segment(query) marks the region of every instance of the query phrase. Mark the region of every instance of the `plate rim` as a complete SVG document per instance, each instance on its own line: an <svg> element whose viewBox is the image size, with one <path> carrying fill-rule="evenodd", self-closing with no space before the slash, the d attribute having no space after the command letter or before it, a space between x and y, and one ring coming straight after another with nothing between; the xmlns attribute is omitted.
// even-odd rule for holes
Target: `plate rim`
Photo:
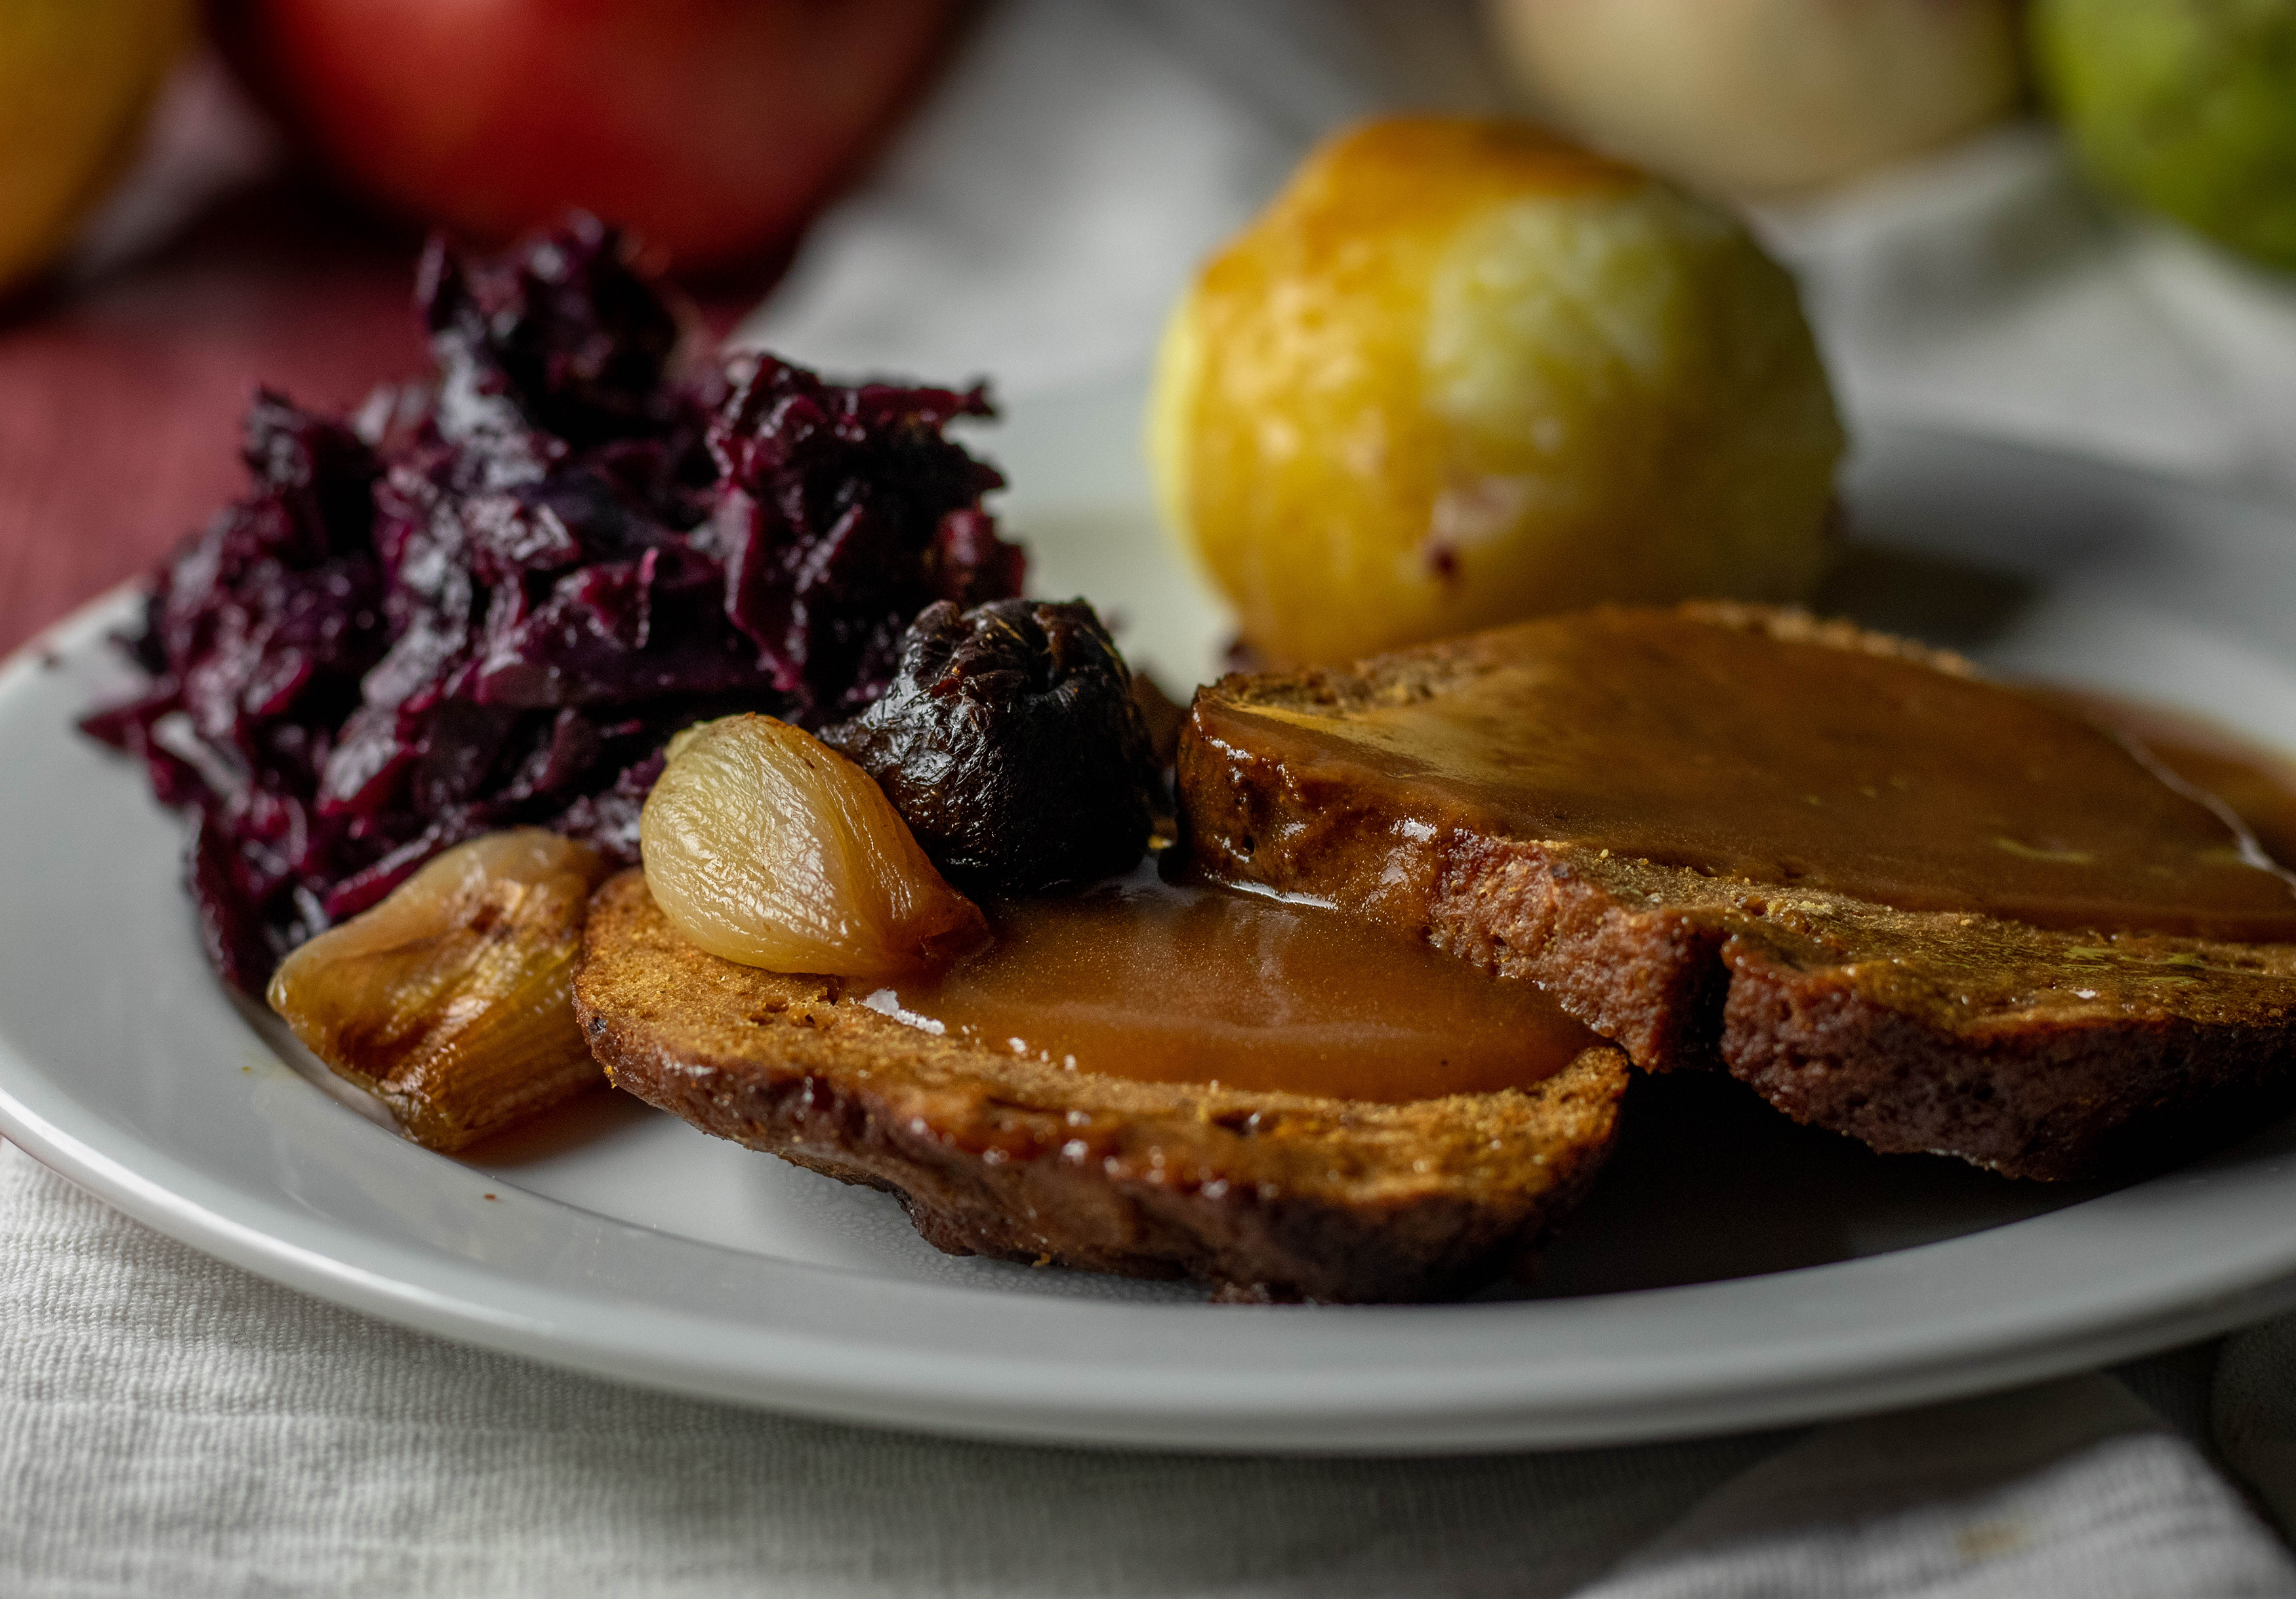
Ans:
<svg viewBox="0 0 2296 1599"><path fill-rule="evenodd" d="M341 1222L296 1218L209 1179L193 1164L76 1101L16 1047L0 1014L0 1131L37 1161L156 1231L290 1288L437 1335L627 1383L849 1423L1037 1442L1256 1453L1427 1454L1644 1441L1784 1424L1956 1397L2079 1371L2209 1335L2296 1304L2296 1227L2278 1244L2169 1289L2119 1297L2117 1311L2058 1303L2051 1315L2002 1314L1919 1355L1902 1339L1832 1343L1726 1369L1677 1370L1671 1381L1544 1394L1498 1370L1468 1364L1445 1379L1335 1396L1331 1367L1264 1386L1256 1403L1210 1373L1067 1362L1046 1368L1041 1351L972 1350L903 1374L857 1370L853 1347L800 1331L736 1327L705 1356L647 1349L620 1321L608 1332L580 1325L595 1299L499 1275L439 1253L409 1267L414 1252L377 1234L362 1240ZM1926 1271L1939 1254L2074 1218L2124 1195L2190 1177L2191 1168L2063 1210L1891 1253L1745 1278L1572 1300L1434 1308L1160 1307L1000 1295L938 1283L881 1282L895 1299L989 1300L1060 1324L1221 1317L1238 1329L1374 1324L1390 1345L1392 1327L1472 1321L1522 1327L1663 1300L1677 1312L1753 1292L1824 1302L1824 1283ZM102 649L140 592L133 582L96 598L28 641L0 666L0 707L9 706L50 660ZM2216 501L2296 523L2285 507L2111 463L1932 427L1867 422L1866 430L1965 441L2081 471L2143 478L2171 495ZM854 1274L675 1238L676 1248L721 1252L814 1289ZM638 1315L661 1330L727 1329L723 1320L657 1305ZM578 1209L537 1194L536 1205Z"/></svg>
<svg viewBox="0 0 2296 1599"><path fill-rule="evenodd" d="M1513 1395L1497 1402L1473 1370L1447 1395L1404 1394L1335 1411L1324 1392L1303 1390L1247 1407L1224 1393L1189 1405L1179 1392L1095 1403L1091 1390L1138 1374L1083 1367L1046 1403L1045 1371L1035 1354L1011 1354L976 1371L972 1386L855 1374L840 1343L785 1340L791 1365L775 1372L737 1359L668 1358L620 1337L574 1332L574 1313L595 1308L587 1300L521 1285L514 1295L465 1293L455 1284L395 1278L383 1267L396 1246L328 1252L261 1225L247 1210L188 1196L203 1184L153 1180L23 1101L8 1080L25 1062L0 1043L0 1131L37 1161L153 1230L277 1284L414 1330L630 1386L840 1423L1013 1442L1219 1454L1412 1456L1655 1442L1808 1423L1970 1396L2070 1374L2210 1336L2296 1306L2296 1261L2084 1329L2034 1325L1996 1335L1989 1349L1939 1349L1923 1360L1873 1349L1830 1372L1771 1370L1723 1386L1711 1378L1597 1395L1578 1406ZM1531 1318L1588 1300L1417 1307L1165 1307L1092 1302L1062 1308L1128 1320L1188 1316ZM1727 1281L1594 1297L1604 1301L1685 1300L1753 1283L1790 1294L1793 1280L1953 1249L1958 1238L1865 1259ZM770 1272L819 1279L861 1274L744 1255ZM906 1283L890 1285L903 1299L976 1298L962 1286ZM649 1318L666 1324L696 1318L659 1308ZM678 1239L687 1249L741 1252ZM997 1301L1045 1307L1012 1295Z"/></svg>

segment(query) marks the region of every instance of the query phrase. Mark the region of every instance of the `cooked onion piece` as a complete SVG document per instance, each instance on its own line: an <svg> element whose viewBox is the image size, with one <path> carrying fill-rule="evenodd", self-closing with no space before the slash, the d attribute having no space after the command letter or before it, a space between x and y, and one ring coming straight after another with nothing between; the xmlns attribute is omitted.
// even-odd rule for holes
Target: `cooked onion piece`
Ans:
<svg viewBox="0 0 2296 1599"><path fill-rule="evenodd" d="M892 977L964 952L986 938L985 922L978 909L942 879L877 784L860 768L807 733L770 717L750 713L699 725L671 740L667 765L642 812L641 848L648 884L666 916L690 941L721 957L768 970L865 978Z"/></svg>
<svg viewBox="0 0 2296 1599"><path fill-rule="evenodd" d="M378 1095L410 1136L433 1149L456 1149L604 1079L576 1024L570 990L589 892L608 873L607 861L594 847L536 828L488 835L447 850L370 910L304 943L277 968L267 999L302 1042L337 1072Z"/></svg>

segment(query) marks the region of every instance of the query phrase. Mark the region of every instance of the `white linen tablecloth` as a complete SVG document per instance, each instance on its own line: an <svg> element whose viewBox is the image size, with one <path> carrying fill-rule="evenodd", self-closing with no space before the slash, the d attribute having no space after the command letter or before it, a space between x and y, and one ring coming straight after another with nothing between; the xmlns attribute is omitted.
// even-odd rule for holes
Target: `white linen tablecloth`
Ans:
<svg viewBox="0 0 2296 1599"><path fill-rule="evenodd" d="M1989 1398L1811 1429L1660 1447L1399 1462L1192 1457L960 1443L802 1422L628 1390L403 1331L271 1285L150 1233L0 1144L0 1599L126 1595L1292 1595L1707 1596L2296 1595L2296 1562L2266 1521L2296 1516L2296 1323L2276 1323L2184 1354ZM829 216L744 336L832 369L994 375L1005 394L1047 393L1141 368L1170 297L1194 260L1259 206L1312 138L1343 119L1394 103L1488 104L1498 96L1464 6L1388 0L1014 0L993 10L873 181ZM1759 218L1800 272L1852 415L1900 415L1998 431L2226 480L2296 490L2296 296L2166 231L2126 223L2086 197L2045 132L2019 127L1855 193Z"/></svg>
<svg viewBox="0 0 2296 1599"><path fill-rule="evenodd" d="M2112 1599L2296 1595L2296 1564L2193 1442L2112 1377L2087 1376L2006 1396L1806 1431L1636 1448L1394 1461L1193 1457L947 1441L804 1422L630 1390L390 1326L262 1281L148 1231L0 1145L0 1593L10 1599L303 1595L633 1599L639 1595L1345 1595L1826 1598L1857 1595ZM2288 1332L2250 1355L2236 1339L2216 1381L2260 1480L2286 1486L2296 1436ZM2206 1379L2169 1365L2146 1374L2186 1401Z"/></svg>

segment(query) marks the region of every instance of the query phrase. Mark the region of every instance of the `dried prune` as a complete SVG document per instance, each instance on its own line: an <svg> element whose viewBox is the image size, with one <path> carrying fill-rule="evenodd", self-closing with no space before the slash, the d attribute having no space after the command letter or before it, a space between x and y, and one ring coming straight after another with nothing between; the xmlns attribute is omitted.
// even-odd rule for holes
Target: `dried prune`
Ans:
<svg viewBox="0 0 2296 1599"><path fill-rule="evenodd" d="M1003 600L963 611L949 602L922 611L904 636L893 682L873 705L821 735L876 778L934 862L955 882L978 894L1018 894L1121 873L1140 860L1159 805L1160 776L1125 663L1095 611L1087 603Z"/></svg>

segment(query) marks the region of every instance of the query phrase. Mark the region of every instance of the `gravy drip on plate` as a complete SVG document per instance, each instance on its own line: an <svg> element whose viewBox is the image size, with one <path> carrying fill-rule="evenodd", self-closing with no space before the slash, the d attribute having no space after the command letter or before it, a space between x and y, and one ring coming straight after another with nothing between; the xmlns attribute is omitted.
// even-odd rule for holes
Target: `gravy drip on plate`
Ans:
<svg viewBox="0 0 2296 1599"><path fill-rule="evenodd" d="M2222 803L2248 831L2268 857L2284 866L2296 867L2296 758L2246 738L2198 715L2092 691L2049 688L2045 694L2132 740L2169 772Z"/></svg>
<svg viewBox="0 0 2296 1599"><path fill-rule="evenodd" d="M1129 875L1074 894L987 906L997 937L989 950L942 973L879 988L867 1003L905 1020L1075 1069L1150 1081L1186 1082L1392 1103L1532 1086L1601 1041L1531 984L1496 980L1459 960L1324 908L1201 885L1164 882L1147 864Z"/></svg>

